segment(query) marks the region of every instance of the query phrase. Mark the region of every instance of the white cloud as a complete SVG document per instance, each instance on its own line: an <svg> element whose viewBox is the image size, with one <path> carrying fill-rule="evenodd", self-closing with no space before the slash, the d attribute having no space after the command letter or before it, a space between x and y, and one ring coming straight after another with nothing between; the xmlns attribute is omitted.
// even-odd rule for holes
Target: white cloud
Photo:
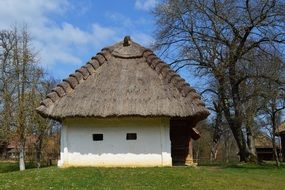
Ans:
<svg viewBox="0 0 285 190"><path fill-rule="evenodd" d="M28 25L28 30L30 31L35 49L39 51L40 60L42 65L47 68L51 68L55 66L56 63L78 65L83 63L87 60L81 60L81 53L91 48L98 49L102 48L101 44L113 38L116 34L111 27L105 27L97 23L93 23L89 30L83 30L67 22L57 23L49 18L50 14L62 16L68 9L74 7L66 0L48 0L50 1L42 0L0 0L0 18L6 18L1 20L0 25L0 29L6 29L10 27L14 24L21 25L24 23Z"/></svg>
<svg viewBox="0 0 285 190"><path fill-rule="evenodd" d="M30 32L33 40L33 44L36 50L39 50L39 54L42 66L52 66L58 61L75 63L79 63L79 58L73 57L71 50L67 46L71 43L80 43L84 42L84 33L77 28L73 27L71 24L65 23L61 26L57 26L53 21L49 19L47 15L49 13L57 14L62 15L69 5L67 1L63 1L51 0L47 1L43 0L29 0L25 1L19 0L4 0L0 2L0 17L3 18L0 25L1 29L8 29L12 25L16 24L20 26L23 24L27 24L29 32Z"/></svg>
<svg viewBox="0 0 285 190"><path fill-rule="evenodd" d="M131 35L132 39L144 45L148 45L153 41L151 37L139 30L138 25L141 26L141 21L131 19L119 13L110 13L109 17L112 21L112 26L105 26L98 22L88 23L86 29L83 29L71 23L64 20L63 18L75 10L75 8L77 13L78 7L66 0L48 0L0 0L0 18L2 18L0 24L0 29L8 29L11 25L16 24L20 26L24 23L28 25L28 29L33 40L33 44L36 51L39 51L40 62L43 67L51 71L57 71L59 67L61 70L60 72L68 76L70 70L75 69L87 61L91 57L90 53L93 55L102 48L115 42L123 39L124 35ZM145 9L150 6L150 3L139 4ZM83 14L87 11L85 6L79 14ZM55 17L59 17L60 19L54 20ZM56 76L61 78L65 76ZM65 74L64 70L68 70Z"/></svg>
<svg viewBox="0 0 285 190"><path fill-rule="evenodd" d="M0 3L0 14L1 22L0 27L6 27L11 25L12 24L17 22L22 23L24 22L28 24L38 25L43 23L47 23L49 21L48 20L45 16L46 13L51 12L57 13L59 14L63 12L68 5L67 1L63 0L63 1L52 0L48 1L42 0L24 0L26 1L20 0L1 0Z"/></svg>
<svg viewBox="0 0 285 190"><path fill-rule="evenodd" d="M148 11L154 8L157 3L157 0L136 0L135 3L135 8L139 10Z"/></svg>
<svg viewBox="0 0 285 190"><path fill-rule="evenodd" d="M110 42L111 42L115 40L117 36L117 34L116 29L108 27L104 27L97 23L94 23L92 26L92 35L90 40L94 41L92 42L99 46L106 45L103 43Z"/></svg>
<svg viewBox="0 0 285 190"><path fill-rule="evenodd" d="M154 39L151 36L144 33L134 33L133 35L133 39L137 42L143 45L144 46L149 47L154 43Z"/></svg>
<svg viewBox="0 0 285 190"><path fill-rule="evenodd" d="M45 64L53 66L55 63L59 62L69 64L73 64L80 65L88 60L81 60L83 52L84 54L91 49L99 49L108 42L110 43L116 34L112 28L104 27L97 23L93 23L91 29L87 31L82 30L79 28L69 23L64 23L60 26L47 27L37 28L39 30L34 32L34 34L39 41L41 53L42 61Z"/></svg>
<svg viewBox="0 0 285 190"><path fill-rule="evenodd" d="M143 31L139 31L144 27L140 27L143 25L147 25L149 24L147 20L145 18L141 17L137 19L132 19L120 13L114 12L107 12L106 17L113 21L114 25L116 25L118 28L115 29L118 34L122 34L119 39L118 39L115 41L122 40L122 39L124 35L130 35L132 39L133 40L145 46L150 46L154 41L154 40L151 36L147 34Z"/></svg>
<svg viewBox="0 0 285 190"><path fill-rule="evenodd" d="M133 28L134 26L134 21L132 20L128 17L120 13L116 12L106 12L106 17L114 22L114 24L116 24L120 26L120 27L129 28Z"/></svg>

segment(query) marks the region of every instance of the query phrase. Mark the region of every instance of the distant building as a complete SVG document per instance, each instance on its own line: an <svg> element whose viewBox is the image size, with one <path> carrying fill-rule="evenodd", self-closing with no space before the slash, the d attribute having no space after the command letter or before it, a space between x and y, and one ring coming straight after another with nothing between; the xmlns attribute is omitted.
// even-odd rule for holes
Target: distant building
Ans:
<svg viewBox="0 0 285 190"><path fill-rule="evenodd" d="M255 137L255 141L256 153L259 161L265 160L267 161L274 160L274 153L273 149L272 140L267 135L263 134L260 134ZM277 150L279 154L280 152L280 148L278 144L277 145Z"/></svg>
<svg viewBox="0 0 285 190"><path fill-rule="evenodd" d="M74 166L169 166L177 164L193 164L192 147L192 139L199 139L199 134L194 128L198 122L206 118L209 114L198 93L165 63L161 60L151 51L125 37L123 41L103 49L85 65L72 74L54 89L41 104L37 109L42 116L59 120L63 124L61 135L61 155L58 163L59 167Z"/></svg>
<svg viewBox="0 0 285 190"><path fill-rule="evenodd" d="M285 120L282 124L277 127L276 133L279 137L280 135L281 141L281 149L283 161L285 162Z"/></svg>
<svg viewBox="0 0 285 190"><path fill-rule="evenodd" d="M44 139L44 143L42 145L41 155L47 160L55 160L58 158L59 150L59 135L57 134L53 134L52 136L48 136ZM0 142L0 157L3 159L18 159L19 153L19 138L15 137L14 137L4 141ZM25 144L25 157L26 161L34 161L36 152L35 147L37 143L37 136L35 135L29 135L24 139L26 139Z"/></svg>

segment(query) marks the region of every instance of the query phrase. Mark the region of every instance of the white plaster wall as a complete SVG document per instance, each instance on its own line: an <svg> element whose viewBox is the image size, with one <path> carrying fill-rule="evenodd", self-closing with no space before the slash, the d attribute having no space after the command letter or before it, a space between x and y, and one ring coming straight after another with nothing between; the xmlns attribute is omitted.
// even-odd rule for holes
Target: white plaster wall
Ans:
<svg viewBox="0 0 285 190"><path fill-rule="evenodd" d="M171 149L169 133L169 119L165 118L114 118L112 119L72 119L64 121L61 136L61 159L58 164L63 167L68 166L171 166L172 162L171 157ZM92 135L97 133L101 133L105 136L103 141L93 141ZM126 133L137 133L137 140L126 140Z"/></svg>

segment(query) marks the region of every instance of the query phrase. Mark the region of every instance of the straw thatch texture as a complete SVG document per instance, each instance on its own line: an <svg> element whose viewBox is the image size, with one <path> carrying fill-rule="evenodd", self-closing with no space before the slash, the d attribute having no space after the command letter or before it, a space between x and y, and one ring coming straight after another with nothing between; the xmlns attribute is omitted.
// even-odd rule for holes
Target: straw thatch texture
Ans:
<svg viewBox="0 0 285 190"><path fill-rule="evenodd" d="M199 120L205 119L209 113L204 104L200 99L200 95L195 92L179 75L169 68L169 66L162 61L149 50L133 42L131 40L129 45L125 45L121 42L109 47L103 49L84 66L71 75L61 83L42 101L41 106L36 109L43 116L57 119L61 119L69 117L98 117L121 116L156 116L179 117L194 117Z"/></svg>
<svg viewBox="0 0 285 190"><path fill-rule="evenodd" d="M285 134L285 121L277 127L276 132L277 135L284 134Z"/></svg>
<svg viewBox="0 0 285 190"><path fill-rule="evenodd" d="M273 146L272 147L272 142L270 138L264 134L260 134L256 136L255 139L255 147L258 148L272 148Z"/></svg>

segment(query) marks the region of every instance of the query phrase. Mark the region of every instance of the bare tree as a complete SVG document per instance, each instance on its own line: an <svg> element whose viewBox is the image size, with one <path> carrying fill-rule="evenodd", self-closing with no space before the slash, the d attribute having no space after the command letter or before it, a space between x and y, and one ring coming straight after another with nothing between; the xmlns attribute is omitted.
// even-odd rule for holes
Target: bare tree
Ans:
<svg viewBox="0 0 285 190"><path fill-rule="evenodd" d="M279 168L280 165L280 160L278 152L278 147L276 143L276 138L277 128L280 123L281 123L281 119L282 111L285 110L285 93L282 89L275 86L272 86L268 88L271 89L271 94L268 98L268 100L264 106L261 110L261 115L266 117L265 118L264 127L266 127L271 137L273 149L274 156L276 163L276 164Z"/></svg>
<svg viewBox="0 0 285 190"><path fill-rule="evenodd" d="M17 131L17 135L19 139L19 162L20 170L25 170L25 163L24 158L25 154L25 150L26 134L28 126L28 114L27 110L29 103L28 105L29 100L27 98L27 94L30 89L31 83L31 76L33 76L34 66L36 62L35 55L32 51L31 46L31 40L28 32L26 27L23 27L18 33L18 30L15 26L14 30L14 34L16 38L13 57L14 57L14 64L16 72L15 71L16 81L16 85L17 93L16 91L17 103L16 121Z"/></svg>
<svg viewBox="0 0 285 190"><path fill-rule="evenodd" d="M223 112L226 119L236 141L239 151L240 161L249 161L253 155L248 145L246 136L243 130L244 119L243 114L243 104L241 94L241 85L251 78L259 78L270 79L271 77L267 75L256 75L240 72L241 65L243 65L247 54L257 49L269 55L268 49L274 49L278 50L285 41L285 1L271 0L262 1L250 0L241 1L233 0L226 1L212 0L167 0L157 5L154 13L156 17L158 31L156 37L156 47L169 57L174 55L172 66L179 69L185 66L198 69L197 71L214 79L219 85L218 93L221 99Z"/></svg>
<svg viewBox="0 0 285 190"><path fill-rule="evenodd" d="M212 139L212 140L210 144L210 161L212 162L216 160L217 159L218 149L223 133L223 124L224 126L223 119L223 112L221 102L219 95L217 91L218 87L217 88L216 84L212 84L212 88L208 88L204 90L201 94L202 95L205 93L210 92L212 96L212 107L209 106L208 108L215 113L213 120L210 123L212 130L212 135L211 133Z"/></svg>
<svg viewBox="0 0 285 190"><path fill-rule="evenodd" d="M0 96L1 104L3 108L0 112L1 124L0 133L2 143L4 143L4 150L3 154L7 157L7 147L9 139L11 136L10 131L11 133L13 106L12 107L13 100L12 96L14 92L14 88L10 85L14 82L14 78L11 73L13 72L13 68L11 67L12 63L12 56L14 45L15 37L13 32L12 31L2 30L4 31L0 31Z"/></svg>
<svg viewBox="0 0 285 190"><path fill-rule="evenodd" d="M20 170L25 170L25 144L27 135L32 124L31 114L31 110L35 110L33 106L31 108L34 97L30 96L33 92L35 80L39 80L40 76L35 77L37 72L41 70L36 64L37 63L36 54L33 50L30 37L26 25L22 28L16 26L9 30L4 30L0 31L0 61L0 79L1 83L0 88L0 99L2 104L1 109L2 128L6 133L6 135L18 141L19 163Z"/></svg>
<svg viewBox="0 0 285 190"><path fill-rule="evenodd" d="M50 119L44 118L39 115L34 108L39 105L41 100L54 88L57 82L52 78L43 80L43 74L41 69L38 69L38 72L35 72L34 74L32 90L30 95L31 105L32 110L30 110L31 115L32 129L32 134L36 135L36 140L34 146L35 146L36 156L35 160L38 168L39 167L41 166L42 156L42 152L44 141L44 139L48 134L52 126L52 122Z"/></svg>
<svg viewBox="0 0 285 190"><path fill-rule="evenodd" d="M213 136L213 140L211 146L211 154L210 159L211 161L216 160L218 151L218 146L220 142L223 130L222 129L222 123L223 125L222 118L222 114L223 114L221 109L220 104L213 102L214 108L215 106L216 115L215 120L212 127L213 127L214 131Z"/></svg>

